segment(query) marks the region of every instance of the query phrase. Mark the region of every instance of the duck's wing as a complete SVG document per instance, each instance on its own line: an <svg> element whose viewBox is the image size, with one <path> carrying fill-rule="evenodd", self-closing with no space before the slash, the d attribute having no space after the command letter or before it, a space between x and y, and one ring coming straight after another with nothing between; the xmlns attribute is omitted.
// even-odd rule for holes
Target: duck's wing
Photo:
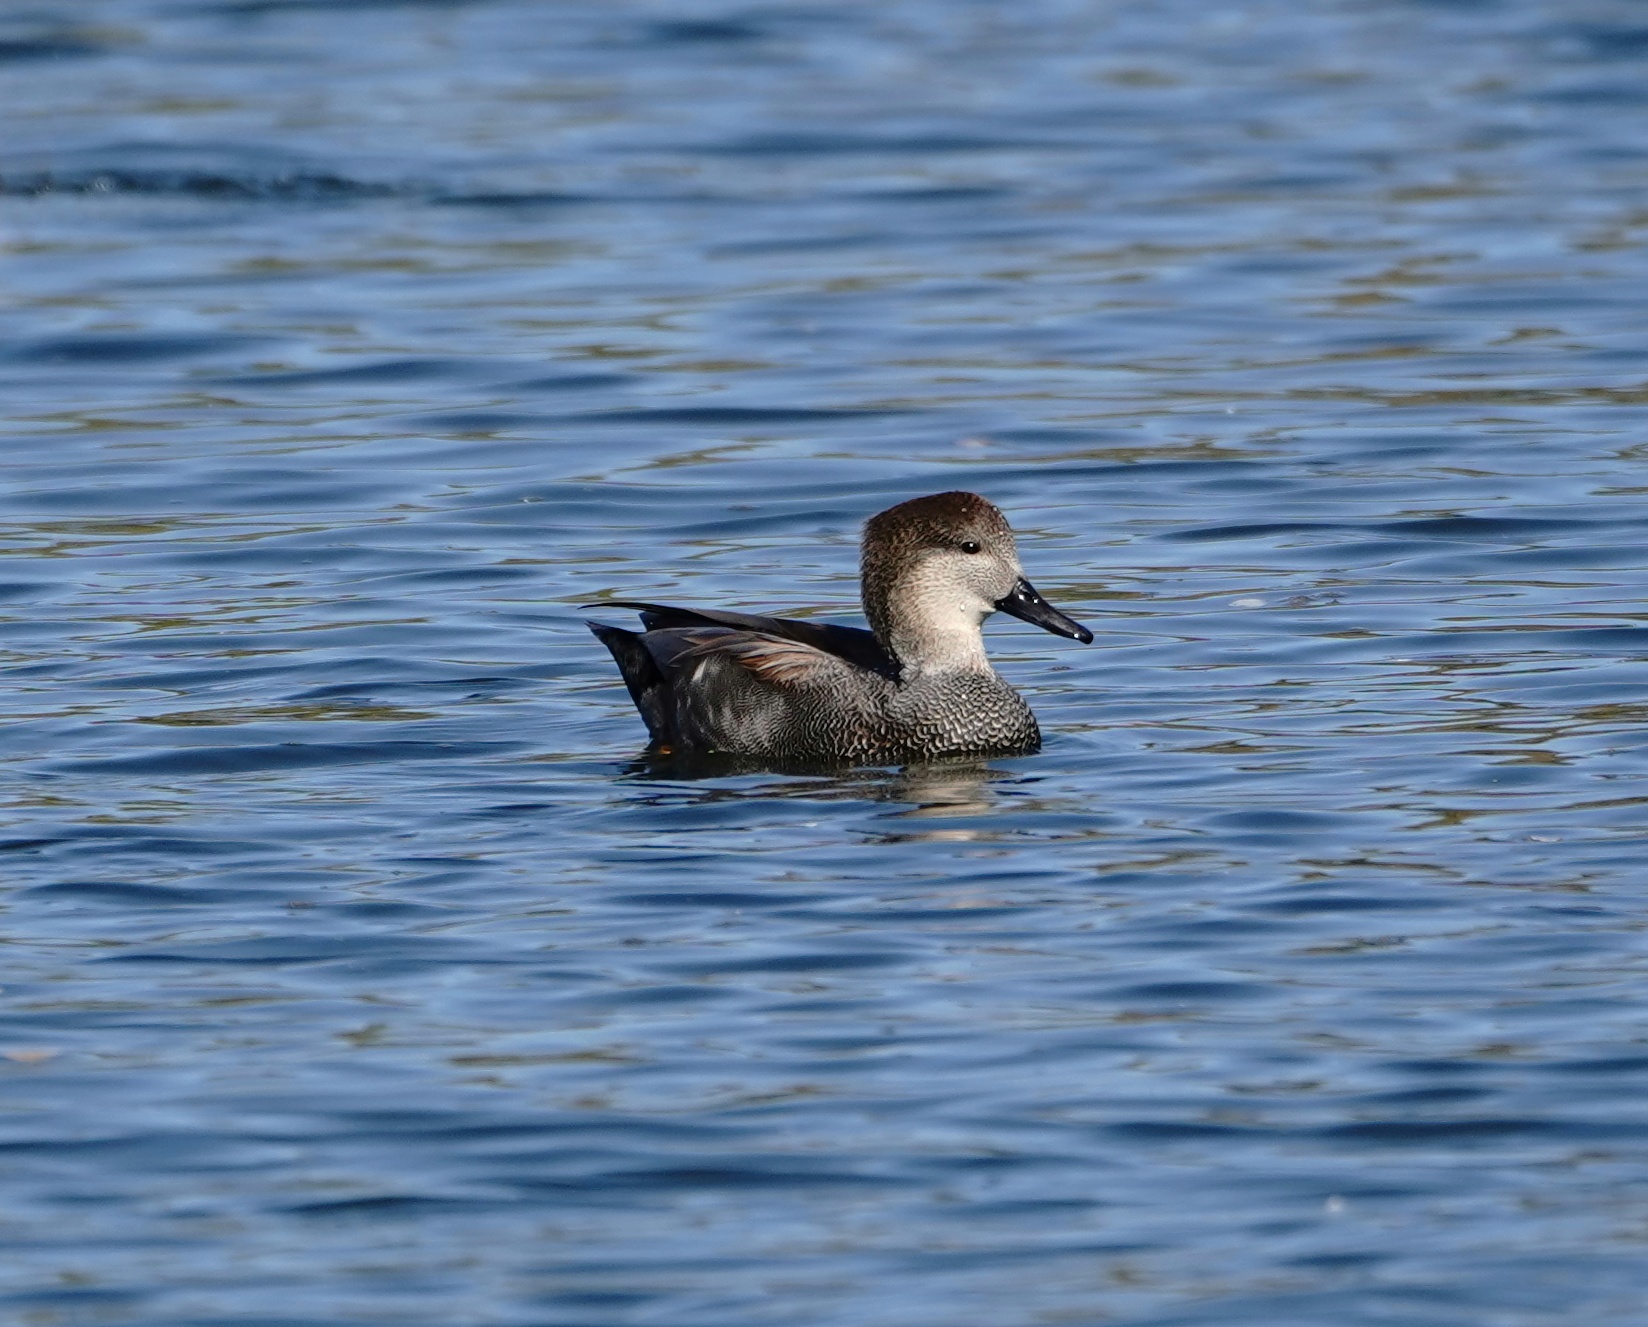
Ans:
<svg viewBox="0 0 1648 1327"><path fill-rule="evenodd" d="M795 757L823 724L854 728L878 696L892 688L891 682L832 652L786 637L722 626L651 629L637 637L666 683L668 735L662 743L682 752L715 752L768 759Z"/></svg>
<svg viewBox="0 0 1648 1327"><path fill-rule="evenodd" d="M805 646L896 681L899 671L897 663L870 631L860 628L748 614L725 610L703 610L631 601L610 601L589 607L620 607L638 611L649 633L702 628L721 628Z"/></svg>
<svg viewBox="0 0 1648 1327"><path fill-rule="evenodd" d="M669 627L639 632L592 622L591 631L608 647L656 748L739 752L782 720L797 697L817 686L855 695L863 672L844 658L795 640L722 626Z"/></svg>

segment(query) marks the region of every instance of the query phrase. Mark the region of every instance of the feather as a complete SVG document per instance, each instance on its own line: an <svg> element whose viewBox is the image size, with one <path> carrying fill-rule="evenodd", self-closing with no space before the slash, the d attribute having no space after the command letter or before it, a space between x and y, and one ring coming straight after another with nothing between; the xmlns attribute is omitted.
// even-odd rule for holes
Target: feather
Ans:
<svg viewBox="0 0 1648 1327"><path fill-rule="evenodd" d="M710 627L728 628L796 642L897 681L899 665L870 631L836 624L817 623L722 610L702 610L632 601L609 601L586 608L620 607L639 611L648 632Z"/></svg>

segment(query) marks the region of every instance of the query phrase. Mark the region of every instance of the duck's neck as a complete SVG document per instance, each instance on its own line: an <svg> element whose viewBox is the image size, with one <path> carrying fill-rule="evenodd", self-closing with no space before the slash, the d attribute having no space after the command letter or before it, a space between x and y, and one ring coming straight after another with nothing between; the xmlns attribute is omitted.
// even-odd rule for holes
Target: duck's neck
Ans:
<svg viewBox="0 0 1648 1327"><path fill-rule="evenodd" d="M913 638L896 639L889 644L900 664L900 680L907 683L963 674L991 673L993 669L987 657L979 628L975 624L970 631L938 632L928 630Z"/></svg>
<svg viewBox="0 0 1648 1327"><path fill-rule="evenodd" d="M871 604L867 596L866 611L876 636L900 664L900 680L905 683L963 673L992 673L981 630L984 616L976 606L957 602L953 596L923 596L919 591L897 600L897 609L885 602Z"/></svg>

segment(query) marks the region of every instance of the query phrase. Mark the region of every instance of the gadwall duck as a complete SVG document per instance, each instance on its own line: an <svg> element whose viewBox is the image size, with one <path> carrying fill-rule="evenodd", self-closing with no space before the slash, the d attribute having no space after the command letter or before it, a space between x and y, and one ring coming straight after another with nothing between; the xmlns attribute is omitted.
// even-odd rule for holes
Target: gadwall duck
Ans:
<svg viewBox="0 0 1648 1327"><path fill-rule="evenodd" d="M641 633L591 622L591 630L609 648L659 753L724 754L777 763L896 763L950 755L1031 753L1040 747L1040 731L1028 704L993 669L985 653L981 625L997 609L1085 644L1093 633L1047 603L1023 576L1012 531L998 508L971 492L950 492L909 500L869 518L863 532L860 593L871 630L725 611L618 601L588 606L638 609L645 627Z"/></svg>

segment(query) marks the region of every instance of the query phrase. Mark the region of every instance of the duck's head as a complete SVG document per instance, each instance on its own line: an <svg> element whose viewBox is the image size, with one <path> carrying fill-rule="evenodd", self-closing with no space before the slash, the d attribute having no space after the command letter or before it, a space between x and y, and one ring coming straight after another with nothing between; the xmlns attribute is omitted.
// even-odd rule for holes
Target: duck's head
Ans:
<svg viewBox="0 0 1648 1327"><path fill-rule="evenodd" d="M908 672L978 666L984 658L980 628L985 618L998 609L1055 633L1087 643L1093 634L1045 601L1023 575L1012 531L999 509L979 495L956 491L909 500L871 517L865 525L862 552L863 605L874 631Z"/></svg>

